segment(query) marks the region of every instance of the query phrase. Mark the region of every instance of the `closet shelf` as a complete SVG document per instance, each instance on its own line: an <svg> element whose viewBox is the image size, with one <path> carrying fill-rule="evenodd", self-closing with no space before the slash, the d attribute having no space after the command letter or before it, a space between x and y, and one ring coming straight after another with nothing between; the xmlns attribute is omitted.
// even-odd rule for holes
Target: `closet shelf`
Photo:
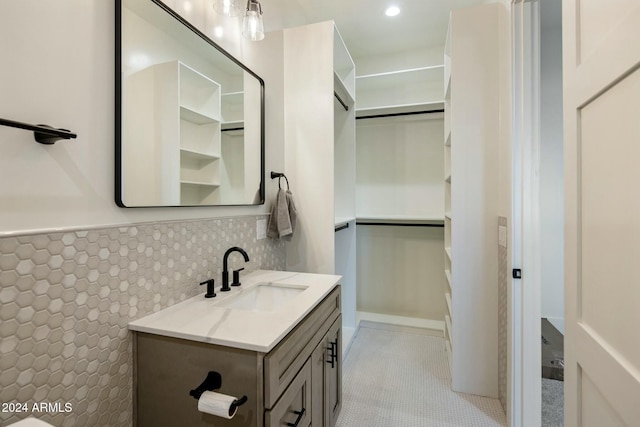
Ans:
<svg viewBox="0 0 640 427"><path fill-rule="evenodd" d="M441 79L444 74L444 64L439 65L397 70L386 72L368 74L356 76L356 85L364 89L403 85L414 85L426 80L434 80Z"/></svg>
<svg viewBox="0 0 640 427"><path fill-rule="evenodd" d="M334 221L334 226L337 228L354 221L357 219L354 217L336 217Z"/></svg>
<svg viewBox="0 0 640 427"><path fill-rule="evenodd" d="M229 102L234 102L234 101L239 104L243 103L244 97L244 91L238 91L236 92L230 92L221 94L221 95L225 100L229 100Z"/></svg>
<svg viewBox="0 0 640 427"><path fill-rule="evenodd" d="M220 186L220 184L216 183L209 182L205 182L186 180L181 180L180 183L182 185L195 186L199 186L216 188Z"/></svg>
<svg viewBox="0 0 640 427"><path fill-rule="evenodd" d="M202 113L191 108L187 106L181 105L180 108L180 119L196 124L206 124L215 123L219 122L219 119Z"/></svg>
<svg viewBox="0 0 640 427"><path fill-rule="evenodd" d="M449 247L445 247L445 251L450 261L451 260L452 260L451 252L451 248ZM447 277L450 279L450 276Z"/></svg>
<svg viewBox="0 0 640 427"><path fill-rule="evenodd" d="M450 174L445 178L445 182L450 183L451 183L451 176Z"/></svg>
<svg viewBox="0 0 640 427"><path fill-rule="evenodd" d="M445 146L451 146L451 132L449 131L445 139Z"/></svg>
<svg viewBox="0 0 640 427"><path fill-rule="evenodd" d="M356 118L358 119L379 117L409 115L427 113L443 113L444 109L444 101L437 101L435 102L430 102L407 104L388 105L365 108L356 109Z"/></svg>
<svg viewBox="0 0 640 427"><path fill-rule="evenodd" d="M427 225L441 226L444 225L444 218L440 217L421 217L398 215L364 215L356 215L356 220L358 224L366 225L366 223L382 223L391 225L396 224L400 225L404 224Z"/></svg>
<svg viewBox="0 0 640 427"><path fill-rule="evenodd" d="M450 289L452 289L451 273L450 270L446 269L445 272L446 279ZM451 260L450 252L450 248L445 248L445 252L446 251L448 250L447 254Z"/></svg>
<svg viewBox="0 0 640 427"><path fill-rule="evenodd" d="M340 98L344 102L348 105L353 105L355 102L354 94L351 93L343 81L338 74L339 73L334 72L334 91Z"/></svg>
<svg viewBox="0 0 640 427"><path fill-rule="evenodd" d="M244 127L244 121L242 120L233 120L229 121L226 121L222 122L221 129L221 131L225 131L234 130L241 128L243 129Z"/></svg>
<svg viewBox="0 0 640 427"><path fill-rule="evenodd" d="M200 161L212 161L220 159L220 156L216 154L207 153L193 150L184 148L180 148L180 154L184 159Z"/></svg>
<svg viewBox="0 0 640 427"><path fill-rule="evenodd" d="M449 317L451 317L453 316L452 311L452 305L451 294L447 292L445 295L445 298L448 309Z"/></svg>
<svg viewBox="0 0 640 427"><path fill-rule="evenodd" d="M425 72L440 70L444 70L444 64L438 64L431 66L419 67L407 69L403 69L385 72L378 73L374 73L363 75L356 76L356 79L362 79L378 77L387 76L393 76L405 74Z"/></svg>
<svg viewBox="0 0 640 427"><path fill-rule="evenodd" d="M446 212L445 213L445 218L446 218L450 220L452 219L451 214L451 213L452 212L448 211Z"/></svg>

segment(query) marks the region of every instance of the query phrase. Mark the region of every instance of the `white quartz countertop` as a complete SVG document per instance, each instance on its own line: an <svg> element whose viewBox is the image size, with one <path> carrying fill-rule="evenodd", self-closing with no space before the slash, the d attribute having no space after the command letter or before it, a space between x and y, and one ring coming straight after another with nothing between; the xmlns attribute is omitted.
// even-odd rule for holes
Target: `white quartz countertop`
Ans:
<svg viewBox="0 0 640 427"><path fill-rule="evenodd" d="M216 286L216 298L204 298L204 293L142 318L129 323L130 330L189 340L226 346L267 353L272 349L320 302L327 296L339 281L341 276L280 271L260 270L241 276L241 287L232 287L230 292L220 292L220 287ZM252 287L266 283L286 286L306 288L272 311L257 311L225 306L250 291Z"/></svg>

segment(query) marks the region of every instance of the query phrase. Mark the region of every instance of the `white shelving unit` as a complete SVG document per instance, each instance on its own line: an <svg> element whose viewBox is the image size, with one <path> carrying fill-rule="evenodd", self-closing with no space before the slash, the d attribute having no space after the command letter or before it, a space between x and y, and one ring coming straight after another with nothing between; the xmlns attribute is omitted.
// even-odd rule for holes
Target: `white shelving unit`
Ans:
<svg viewBox="0 0 640 427"><path fill-rule="evenodd" d="M454 391L475 394L494 398L498 398L498 324L496 316L498 309L497 221L499 209L499 146L501 137L500 102L504 80L500 78L505 69L499 43L502 21L498 3L453 10L451 17L444 56L445 66L443 88L445 94L444 139L445 232L444 245L445 257L444 268L447 281L444 296L447 308L446 321L446 346Z"/></svg>
<svg viewBox="0 0 640 427"><path fill-rule="evenodd" d="M284 30L284 64L288 77L285 83L285 171L291 183L300 215L298 225L299 229L294 236L292 244L287 245L287 268L298 271L341 275L343 350L347 349L356 327L355 180L355 66L337 29L332 20Z"/></svg>
<svg viewBox="0 0 640 427"><path fill-rule="evenodd" d="M136 194L142 205L195 205L215 201L215 191L219 183L219 166L221 154L221 117L220 84L180 61L170 61L149 66L128 76L125 85L128 109L136 114L138 126L125 129L128 140L136 142L127 146L126 150L139 150L126 158L144 159L143 163L147 165L125 164L128 178L125 190Z"/></svg>
<svg viewBox="0 0 640 427"><path fill-rule="evenodd" d="M358 100L358 116L362 116L438 110L443 108L443 65L436 65L406 69L356 76L356 85Z"/></svg>
<svg viewBox="0 0 640 427"><path fill-rule="evenodd" d="M342 283L343 321L343 351L347 349L356 329L356 248L355 199L356 185L355 164L356 160L355 145L355 65L335 24L333 30L334 111L334 213L335 237L334 241L335 273L343 276Z"/></svg>
<svg viewBox="0 0 640 427"><path fill-rule="evenodd" d="M220 170L219 165L221 137L220 133L221 125L221 88L219 84L201 73L178 61L158 65L158 67L168 67L167 74L171 75L177 71L180 112L180 145L179 149L180 165L180 204L187 205L196 205L215 201L215 191L218 187L220 182Z"/></svg>
<svg viewBox="0 0 640 427"><path fill-rule="evenodd" d="M385 68L394 61L364 60L374 72L356 76L357 116L357 152L356 221L358 225L358 309L360 318L396 323L401 325L425 327L445 331L445 302L439 299L446 281L442 268L442 228L444 216L442 176L443 172L441 136L443 131L443 78L444 68L442 64L415 66L423 60L422 52L408 57L413 66L404 68Z"/></svg>
<svg viewBox="0 0 640 427"><path fill-rule="evenodd" d="M451 204L451 121L451 46L451 32L450 23L446 40L444 54L444 125L444 181L445 195L444 199L445 209L445 232L444 241L445 261L444 266L447 283L445 290L445 298L447 309L445 320L448 332L445 334L446 344L446 348L450 370L453 372L453 363L452 354L453 348L452 343L453 327L452 323L453 313L453 303L452 299L453 291L451 276L452 261L451 244L452 219Z"/></svg>

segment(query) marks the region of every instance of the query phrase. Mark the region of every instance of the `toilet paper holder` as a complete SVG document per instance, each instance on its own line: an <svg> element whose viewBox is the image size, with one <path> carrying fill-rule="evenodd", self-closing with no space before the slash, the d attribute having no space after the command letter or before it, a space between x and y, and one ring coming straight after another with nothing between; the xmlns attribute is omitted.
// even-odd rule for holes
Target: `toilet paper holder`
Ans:
<svg viewBox="0 0 640 427"><path fill-rule="evenodd" d="M215 371L209 371L205 379L197 388L190 391L189 395L193 397L198 401L202 395L206 391L214 391L220 389L222 385L222 378L221 374ZM236 399L232 404L232 409L240 406L247 402L248 399L246 395L243 395L240 399Z"/></svg>

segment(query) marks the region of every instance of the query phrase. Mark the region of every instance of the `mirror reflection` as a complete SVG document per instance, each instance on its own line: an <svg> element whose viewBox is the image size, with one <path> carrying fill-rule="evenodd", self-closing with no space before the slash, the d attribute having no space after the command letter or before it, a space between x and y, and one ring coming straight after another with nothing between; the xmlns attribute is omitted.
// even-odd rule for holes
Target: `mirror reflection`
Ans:
<svg viewBox="0 0 640 427"><path fill-rule="evenodd" d="M123 207L261 204L264 200L264 185L263 81L161 2L157 0L122 0L120 10L120 81L116 88L120 96L120 127L116 130L119 158L116 173L116 202Z"/></svg>

